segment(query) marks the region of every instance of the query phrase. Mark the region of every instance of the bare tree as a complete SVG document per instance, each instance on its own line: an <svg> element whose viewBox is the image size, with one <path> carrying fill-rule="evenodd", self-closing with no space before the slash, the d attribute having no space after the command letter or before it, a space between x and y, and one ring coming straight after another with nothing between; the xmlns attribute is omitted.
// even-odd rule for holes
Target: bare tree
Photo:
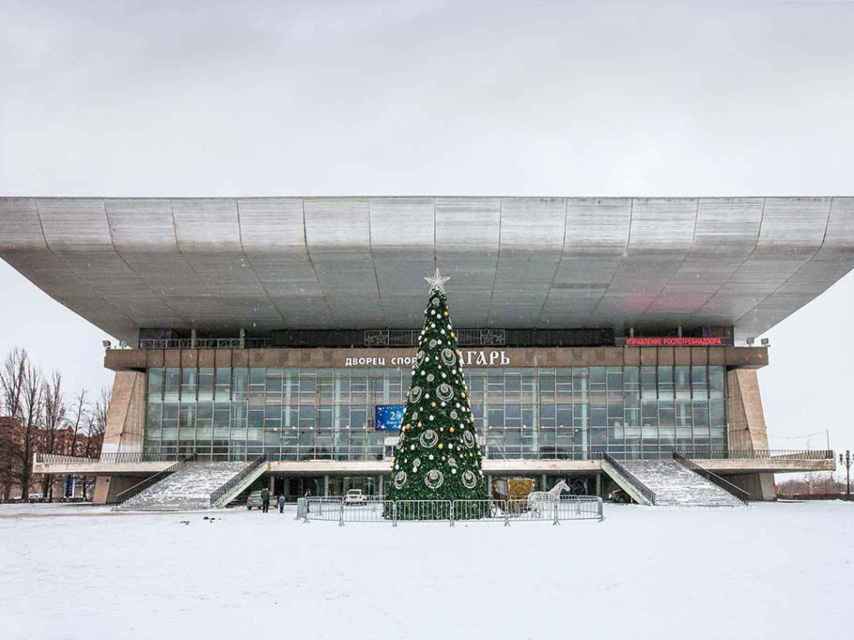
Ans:
<svg viewBox="0 0 854 640"><path fill-rule="evenodd" d="M67 448L65 454L71 456L76 456L79 439L80 431L84 424L87 413L87 390L83 387L74 400L73 412L69 417L68 422L68 426L71 431L71 437L67 443Z"/></svg>
<svg viewBox="0 0 854 640"><path fill-rule="evenodd" d="M56 454L59 442L60 430L66 426L66 408L62 386L62 376L58 371L54 371L49 379L43 381L43 419L39 449L41 453ZM53 479L51 475L45 473L42 480L42 495L52 502L53 496Z"/></svg>
<svg viewBox="0 0 854 640"><path fill-rule="evenodd" d="M15 347L5 358L0 375L0 402L5 413L13 417L19 417L23 386L24 372L28 359L26 351Z"/></svg>
<svg viewBox="0 0 854 640"><path fill-rule="evenodd" d="M86 414L86 440L84 456L88 458L96 458L100 457L105 432L107 423L107 413L111 397L111 389L107 387L102 387L99 398L95 403L91 411ZM87 499L87 479L83 478L83 498Z"/></svg>
<svg viewBox="0 0 854 640"><path fill-rule="evenodd" d="M83 387L74 400L73 412L68 419L68 427L71 432L71 437L65 441L66 446L65 455L76 456L81 428L85 426L84 422L87 414L87 407L86 400L87 390ZM67 485L72 475L66 476L65 484ZM85 479L84 481L84 497L85 495Z"/></svg>
<svg viewBox="0 0 854 640"><path fill-rule="evenodd" d="M26 353L22 351L24 361L20 409L20 421L22 433L14 455L17 460L17 465L13 472L22 492L22 500L28 503L32 472L33 457L38 441L38 432L44 404L44 387L39 369L27 358Z"/></svg>
<svg viewBox="0 0 854 640"><path fill-rule="evenodd" d="M0 419L0 502L8 500L11 496L12 488L14 484L14 475L13 471L15 466L14 459L17 431L17 421L12 417L2 416Z"/></svg>
<svg viewBox="0 0 854 640"><path fill-rule="evenodd" d="M3 490L3 499L9 499L12 486L17 478L18 462L20 455L20 446L18 425L22 422L22 405L24 397L24 390L28 361L26 350L15 348L7 354L0 372L0 407L10 420L0 435L0 480ZM22 489L22 494L28 493L28 489Z"/></svg>

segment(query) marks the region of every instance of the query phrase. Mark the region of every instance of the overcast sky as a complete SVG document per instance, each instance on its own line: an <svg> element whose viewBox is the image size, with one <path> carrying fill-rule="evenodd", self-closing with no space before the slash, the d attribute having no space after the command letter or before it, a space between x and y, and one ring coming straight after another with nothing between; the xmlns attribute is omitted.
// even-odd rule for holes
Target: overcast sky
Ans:
<svg viewBox="0 0 854 640"><path fill-rule="evenodd" d="M854 195L854 2L402 2L62 2L0 0L0 195L184 196L397 194L620 195ZM779 447L823 446L825 429L830 429L833 446L854 446L854 427L847 406L854 383L850 329L854 316L854 276L849 275L827 293L771 330L771 364L760 373L772 445ZM110 382L101 365L101 332L43 294L1 261L0 284L6 306L0 320L0 352L24 345L44 368L60 368L74 385L94 387Z"/></svg>

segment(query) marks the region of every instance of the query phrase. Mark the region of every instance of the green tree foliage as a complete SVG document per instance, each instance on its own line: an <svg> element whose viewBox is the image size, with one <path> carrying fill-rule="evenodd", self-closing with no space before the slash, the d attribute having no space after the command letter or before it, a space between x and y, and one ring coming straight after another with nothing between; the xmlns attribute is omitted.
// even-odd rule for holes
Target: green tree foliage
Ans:
<svg viewBox="0 0 854 640"><path fill-rule="evenodd" d="M486 497L484 478L481 468L482 457L477 441L468 393L462 370L457 341L448 312L447 297L437 272L436 279L428 279L432 284L425 316L424 326L419 338L417 357L400 434L400 440L396 448L390 486L385 495L392 500L451 500L482 499Z"/></svg>

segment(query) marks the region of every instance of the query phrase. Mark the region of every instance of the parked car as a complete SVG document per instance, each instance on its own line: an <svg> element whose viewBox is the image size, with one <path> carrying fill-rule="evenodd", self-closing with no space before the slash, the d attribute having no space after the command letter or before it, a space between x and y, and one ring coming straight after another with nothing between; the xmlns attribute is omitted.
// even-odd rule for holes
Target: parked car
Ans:
<svg viewBox="0 0 854 640"><path fill-rule="evenodd" d="M246 507L249 511L255 508L262 509L262 490L257 490L252 492L247 496Z"/></svg>
<svg viewBox="0 0 854 640"><path fill-rule="evenodd" d="M367 503L368 499L366 495L364 495L362 491L358 489L352 489L348 490L344 497L344 505L363 505Z"/></svg>

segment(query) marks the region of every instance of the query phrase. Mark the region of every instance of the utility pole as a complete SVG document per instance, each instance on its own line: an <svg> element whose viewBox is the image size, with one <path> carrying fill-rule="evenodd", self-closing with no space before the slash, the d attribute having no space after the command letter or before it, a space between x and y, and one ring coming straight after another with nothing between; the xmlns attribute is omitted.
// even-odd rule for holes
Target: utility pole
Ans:
<svg viewBox="0 0 854 640"><path fill-rule="evenodd" d="M846 500L851 500L850 470L852 461L851 459L850 450L846 450L844 457L840 451L839 458L840 465L844 465L846 469Z"/></svg>

